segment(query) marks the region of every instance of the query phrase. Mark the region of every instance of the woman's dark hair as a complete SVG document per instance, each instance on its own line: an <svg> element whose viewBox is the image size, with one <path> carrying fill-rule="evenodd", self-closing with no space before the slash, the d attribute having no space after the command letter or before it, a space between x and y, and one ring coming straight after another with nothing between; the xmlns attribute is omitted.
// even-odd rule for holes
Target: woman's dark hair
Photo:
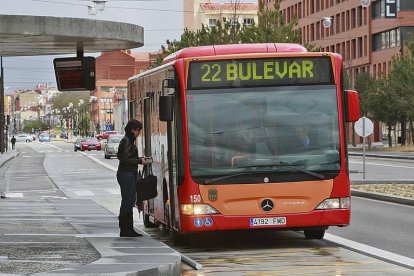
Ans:
<svg viewBox="0 0 414 276"><path fill-rule="evenodd" d="M124 131L125 129L125 133L127 136L131 136L133 135L132 131L137 129L141 130L142 128L142 123L139 121L135 119L131 119L126 125Z"/></svg>

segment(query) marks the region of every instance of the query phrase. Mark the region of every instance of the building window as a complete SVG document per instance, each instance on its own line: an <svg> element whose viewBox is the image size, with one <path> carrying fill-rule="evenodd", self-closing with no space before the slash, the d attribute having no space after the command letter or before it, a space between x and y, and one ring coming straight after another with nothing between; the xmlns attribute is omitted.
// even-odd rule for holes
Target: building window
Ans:
<svg viewBox="0 0 414 276"><path fill-rule="evenodd" d="M351 27L353 30L356 26L356 20L355 22L356 18L356 9L352 9L351 12Z"/></svg>
<svg viewBox="0 0 414 276"><path fill-rule="evenodd" d="M352 39L354 40L351 40L351 59L355 59L356 57L356 39Z"/></svg>
<svg viewBox="0 0 414 276"><path fill-rule="evenodd" d="M116 86L115 89L117 92L124 92L122 93L127 92L127 87Z"/></svg>
<svg viewBox="0 0 414 276"><path fill-rule="evenodd" d="M229 20L229 24L234 26L235 25L239 24L238 23L238 22L237 18L230 18Z"/></svg>
<svg viewBox="0 0 414 276"><path fill-rule="evenodd" d="M362 57L363 55L363 41L362 37L359 37L358 40L358 49L359 47L358 53L358 57Z"/></svg>
<svg viewBox="0 0 414 276"><path fill-rule="evenodd" d="M209 27L216 27L217 25L217 19L209 19Z"/></svg>
<svg viewBox="0 0 414 276"><path fill-rule="evenodd" d="M254 19L252 18L244 18L243 20L243 24L246 25L252 25L254 23Z"/></svg>
<svg viewBox="0 0 414 276"><path fill-rule="evenodd" d="M372 49L373 51L377 51L399 46L399 30L397 29L392 29L394 30L389 30L384 32L378 33L373 35L373 40Z"/></svg>
<svg viewBox="0 0 414 276"><path fill-rule="evenodd" d="M108 92L110 92L112 88L111 86L101 86L100 89L101 87L101 91Z"/></svg>
<svg viewBox="0 0 414 276"><path fill-rule="evenodd" d="M363 25L363 13L362 6L359 6L358 9L358 18L357 16L358 20L358 25L357 23L358 27L359 27Z"/></svg>
<svg viewBox="0 0 414 276"><path fill-rule="evenodd" d="M314 24L311 24L310 31L310 41L314 41L315 40L314 36L315 32L315 28Z"/></svg>

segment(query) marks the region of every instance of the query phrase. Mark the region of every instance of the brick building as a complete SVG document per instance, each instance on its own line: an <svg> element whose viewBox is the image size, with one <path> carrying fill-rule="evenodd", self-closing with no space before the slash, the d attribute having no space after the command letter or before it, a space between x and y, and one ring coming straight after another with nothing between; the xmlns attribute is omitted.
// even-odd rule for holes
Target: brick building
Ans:
<svg viewBox="0 0 414 276"><path fill-rule="evenodd" d="M324 51L340 53L344 59L344 65L353 84L356 74L362 72L367 72L375 76L382 73L386 74L390 72L393 57L400 54L402 42L409 33L414 33L414 0L372 0L370 6L363 7L360 0L280 0L280 10L288 22L294 18L298 18L299 26L302 31L302 43L314 43ZM380 125L376 123L373 137L374 141L382 141ZM332 24L328 28L323 25L326 17L330 18ZM274 0L264 0L269 7L273 7Z"/></svg>
<svg viewBox="0 0 414 276"><path fill-rule="evenodd" d="M184 27L187 28L191 31L195 31L202 28L202 24L211 28L212 27L216 26L218 21L224 22L228 22L231 24L236 24L236 23L249 25L256 21L257 24L258 17L257 13L258 7L254 0L249 3L238 1L233 1L232 3L220 1L206 0L183 0L183 7L186 12L184 14Z"/></svg>
<svg viewBox="0 0 414 276"><path fill-rule="evenodd" d="M122 130L122 124L125 123L122 119L122 114L125 110L116 112L117 116L121 112L121 118L115 116L114 111L118 108L122 109L123 100L126 95L127 83L128 78L134 75L142 72L148 68L150 64L150 53L134 53L129 50L121 51L105 52L96 58L96 90L91 92L90 103L90 112L91 128L98 132L108 129Z"/></svg>

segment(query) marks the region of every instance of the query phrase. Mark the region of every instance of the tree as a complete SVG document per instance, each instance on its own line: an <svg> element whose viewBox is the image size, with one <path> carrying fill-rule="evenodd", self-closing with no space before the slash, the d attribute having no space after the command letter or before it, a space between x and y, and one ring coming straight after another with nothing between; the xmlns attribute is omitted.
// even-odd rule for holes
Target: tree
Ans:
<svg viewBox="0 0 414 276"><path fill-rule="evenodd" d="M62 110L63 107L68 107L69 103L73 103L74 105L80 101L81 99L85 102L89 102L89 91L69 91L67 92L63 92L52 98L52 101L53 109L57 109Z"/></svg>
<svg viewBox="0 0 414 276"><path fill-rule="evenodd" d="M280 10L280 5L278 1L275 1L273 9L269 9L264 3L264 1L259 1L259 6L258 15L259 21L257 25L255 24L248 26L244 25L241 31L240 38L240 43L265 43L269 42L288 43L300 43L301 39L301 32L299 28L297 28L298 22L296 18L287 24Z"/></svg>
<svg viewBox="0 0 414 276"><path fill-rule="evenodd" d="M395 108L400 112L400 116L399 120L401 124L401 144L405 146L406 140L406 124L413 117L412 111L414 107L414 62L412 58L403 56L401 56L394 59L393 62L392 70L389 74L389 88L393 95L397 99L399 104Z"/></svg>
<svg viewBox="0 0 414 276"><path fill-rule="evenodd" d="M368 114L368 94L375 89L375 80L369 73L363 72L365 73L358 74L355 81L355 89L359 92L360 98L360 103L361 113L365 116L369 115Z"/></svg>
<svg viewBox="0 0 414 276"><path fill-rule="evenodd" d="M366 107L370 114L372 119L383 122L387 125L387 130L388 144L391 149L392 145L392 135L391 135L393 128L399 120L401 115L398 108L397 108L400 104L400 100L397 95L394 95L392 90L389 87L388 80L386 76L382 75L378 79L373 81L370 91L367 95L366 100Z"/></svg>
<svg viewBox="0 0 414 276"><path fill-rule="evenodd" d="M161 46L161 53L152 67L159 66L162 62L164 57L186 47L209 45L229 44L250 43L300 43L301 39L301 31L297 27L298 23L296 19L287 24L279 10L280 6L278 2L274 4L274 9L267 8L261 0L259 1L258 24L247 25L243 25L233 22L225 22L217 21L217 25L213 27L202 25L201 29L196 31L190 31L186 28L181 36L180 40L166 41L167 47ZM233 17L237 19L238 7L237 0L234 4L234 12ZM318 48L314 44L306 44L307 50L314 50Z"/></svg>

